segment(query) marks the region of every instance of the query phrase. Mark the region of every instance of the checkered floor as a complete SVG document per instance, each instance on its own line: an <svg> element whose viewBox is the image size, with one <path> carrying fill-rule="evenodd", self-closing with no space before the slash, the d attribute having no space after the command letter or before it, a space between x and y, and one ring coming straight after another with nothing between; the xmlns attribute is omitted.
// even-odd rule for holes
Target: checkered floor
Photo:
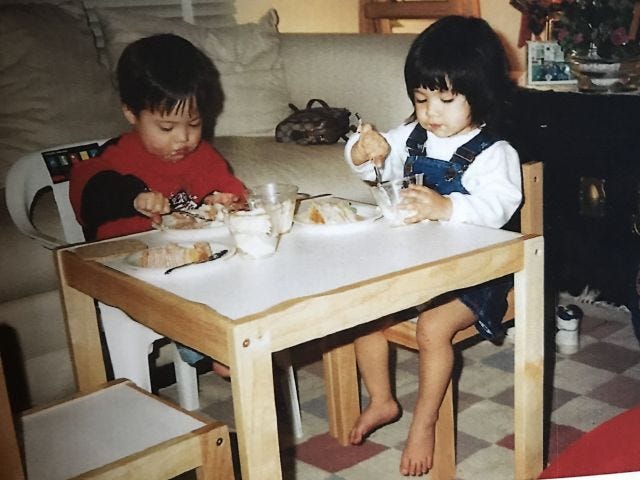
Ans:
<svg viewBox="0 0 640 480"><path fill-rule="evenodd" d="M628 408L640 404L640 349L627 315L623 312L587 306L581 326L580 350L572 355L555 355L555 363L548 376L553 379L553 390L549 384L550 417L546 420L547 454L549 462L584 433ZM293 439L283 401L279 398L282 456L285 480L360 480L405 478L398 473L399 460L414 408L417 384L417 353L405 350L397 349L396 394L405 412L400 420L375 432L361 447L341 447L328 435L321 363L318 349L307 347L292 351L296 367L304 433L302 439ZM457 448L457 479L462 480L508 480L513 478L513 344L507 340L500 347L485 341L468 346L460 351L458 362L457 419L458 425ZM201 375L200 400L203 412L226 422L233 430L233 420L230 385L213 374ZM175 385L162 390L161 394L176 399Z"/></svg>

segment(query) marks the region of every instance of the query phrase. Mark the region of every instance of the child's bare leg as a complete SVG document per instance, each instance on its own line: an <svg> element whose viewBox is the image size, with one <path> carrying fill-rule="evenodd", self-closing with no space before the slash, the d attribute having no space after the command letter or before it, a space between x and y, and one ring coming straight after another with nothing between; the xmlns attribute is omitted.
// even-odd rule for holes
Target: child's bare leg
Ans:
<svg viewBox="0 0 640 480"><path fill-rule="evenodd" d="M225 365L214 360L212 362L212 371L219 376L226 379L230 378L231 373L229 367Z"/></svg>
<svg viewBox="0 0 640 480"><path fill-rule="evenodd" d="M399 406L392 395L390 382L389 363L389 350L388 343L381 330L361 337L355 341L356 356L359 370L370 397L369 403L358 418L349 435L350 444L360 444L368 434L377 428L396 419L400 412Z"/></svg>
<svg viewBox="0 0 640 480"><path fill-rule="evenodd" d="M417 338L419 349L419 385L417 402L408 437L401 457L400 472L404 475L424 475L433 467L433 455L435 439L435 426L438 416L438 412L451 376L453 361L453 352L452 341L454 334L472 324L476 319L472 311L457 299L450 302L426 311L421 314L418 321Z"/></svg>

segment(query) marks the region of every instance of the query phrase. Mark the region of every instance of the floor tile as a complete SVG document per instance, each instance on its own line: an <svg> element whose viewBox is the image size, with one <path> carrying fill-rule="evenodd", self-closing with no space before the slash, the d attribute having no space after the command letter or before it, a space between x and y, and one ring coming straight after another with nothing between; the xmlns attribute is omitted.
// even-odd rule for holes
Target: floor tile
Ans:
<svg viewBox="0 0 640 480"><path fill-rule="evenodd" d="M333 438L327 433L312 438L298 445L295 450L295 455L297 459L328 472L336 472L343 470L372 457L387 449L388 448L372 441L366 441L361 445L343 447Z"/></svg>
<svg viewBox="0 0 640 480"><path fill-rule="evenodd" d="M552 396L552 404L551 409L555 410L574 398L578 397L578 394L559 388L554 388Z"/></svg>
<svg viewBox="0 0 640 480"><path fill-rule="evenodd" d="M513 480L514 474L514 457L512 451L497 445L492 445L475 453L457 465L456 476L457 480L478 480L482 479L501 480Z"/></svg>
<svg viewBox="0 0 640 480"><path fill-rule="evenodd" d="M459 390L473 394L483 398L489 398L503 391L511 385L513 385L513 375L506 373L499 369L480 363L474 363L463 368L459 381Z"/></svg>
<svg viewBox="0 0 640 480"><path fill-rule="evenodd" d="M508 373L513 373L514 369L514 350L511 348L503 348L498 352L490 355L482 359L482 363L486 365L490 366Z"/></svg>
<svg viewBox="0 0 640 480"><path fill-rule="evenodd" d="M554 459L568 447L582 436L586 432L568 425L560 425L552 423L549 429L548 453L547 457L550 464Z"/></svg>
<svg viewBox="0 0 640 480"><path fill-rule="evenodd" d="M569 425L584 431L589 431L625 410L624 409L584 396L580 396L571 400L553 412L551 418L552 421L558 424Z"/></svg>
<svg viewBox="0 0 640 480"><path fill-rule="evenodd" d="M476 437L493 443L513 432L513 408L498 404L490 400L482 400L459 413L458 418L458 429Z"/></svg>
<svg viewBox="0 0 640 480"><path fill-rule="evenodd" d="M580 349L576 354L572 355L571 360L589 365L597 366L598 368L607 370L618 373L622 372L638 362L639 356L638 352L627 348L605 342L599 342Z"/></svg>
<svg viewBox="0 0 640 480"><path fill-rule="evenodd" d="M637 352L640 352L640 345L638 340L634 332L630 322L624 327L613 334L609 336L604 339L606 342L611 343L625 347Z"/></svg>
<svg viewBox="0 0 640 480"><path fill-rule="evenodd" d="M478 438L461 431L459 431L456 438L456 460L458 464L477 452L490 446L490 442Z"/></svg>
<svg viewBox="0 0 640 480"><path fill-rule="evenodd" d="M580 363L571 359L564 359L556 363L554 381L554 388L559 388L576 393L585 394L612 379L615 375L613 372Z"/></svg>
<svg viewBox="0 0 640 480"><path fill-rule="evenodd" d="M640 404L640 381L619 375L615 377L611 380L598 387L589 393L589 397L597 399L602 401L625 409L633 407Z"/></svg>
<svg viewBox="0 0 640 480"><path fill-rule="evenodd" d="M354 480L372 480L376 479L393 480L406 480L407 477L402 476L399 472L399 468L401 455L401 451L393 449L383 451L379 454L349 468L336 472L345 479ZM428 480L429 476L423 476L422 479Z"/></svg>
<svg viewBox="0 0 640 480"><path fill-rule="evenodd" d="M606 338L624 327L623 323L618 321L592 317L584 317L580 323L580 335L588 335L595 338L600 339Z"/></svg>

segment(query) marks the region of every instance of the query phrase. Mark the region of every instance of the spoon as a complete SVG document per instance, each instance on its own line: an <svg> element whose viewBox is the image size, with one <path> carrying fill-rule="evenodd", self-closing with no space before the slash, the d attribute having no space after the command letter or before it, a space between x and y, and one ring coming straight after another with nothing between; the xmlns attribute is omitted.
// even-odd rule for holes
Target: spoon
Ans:
<svg viewBox="0 0 640 480"><path fill-rule="evenodd" d="M187 263L182 265L177 266L167 269L164 273L165 275L169 274L177 269L188 266L196 264L207 263L205 262L213 261L220 258L228 253L228 249L224 249L220 251L215 253L214 253L205 259Z"/></svg>
<svg viewBox="0 0 640 480"><path fill-rule="evenodd" d="M374 164L374 169L376 180L376 185L379 187L382 183L382 175L380 169L377 165ZM360 133L362 128L363 122L361 116L356 111L355 115L358 120L358 123L356 131L358 133ZM372 158L371 161L373 162Z"/></svg>
<svg viewBox="0 0 640 480"><path fill-rule="evenodd" d="M374 170L376 179L376 183L378 187L380 187L382 183L382 175L379 167L374 164Z"/></svg>

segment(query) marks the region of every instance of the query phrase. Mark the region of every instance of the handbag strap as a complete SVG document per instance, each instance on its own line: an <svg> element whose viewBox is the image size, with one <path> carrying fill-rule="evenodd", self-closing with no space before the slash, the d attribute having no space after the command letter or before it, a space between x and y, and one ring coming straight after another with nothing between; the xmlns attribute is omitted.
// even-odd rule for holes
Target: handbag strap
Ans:
<svg viewBox="0 0 640 480"><path fill-rule="evenodd" d="M324 100L318 99L313 99L309 100L306 106L306 109L311 109L313 104L316 102L320 104L323 107L328 110L332 109L331 108Z"/></svg>

